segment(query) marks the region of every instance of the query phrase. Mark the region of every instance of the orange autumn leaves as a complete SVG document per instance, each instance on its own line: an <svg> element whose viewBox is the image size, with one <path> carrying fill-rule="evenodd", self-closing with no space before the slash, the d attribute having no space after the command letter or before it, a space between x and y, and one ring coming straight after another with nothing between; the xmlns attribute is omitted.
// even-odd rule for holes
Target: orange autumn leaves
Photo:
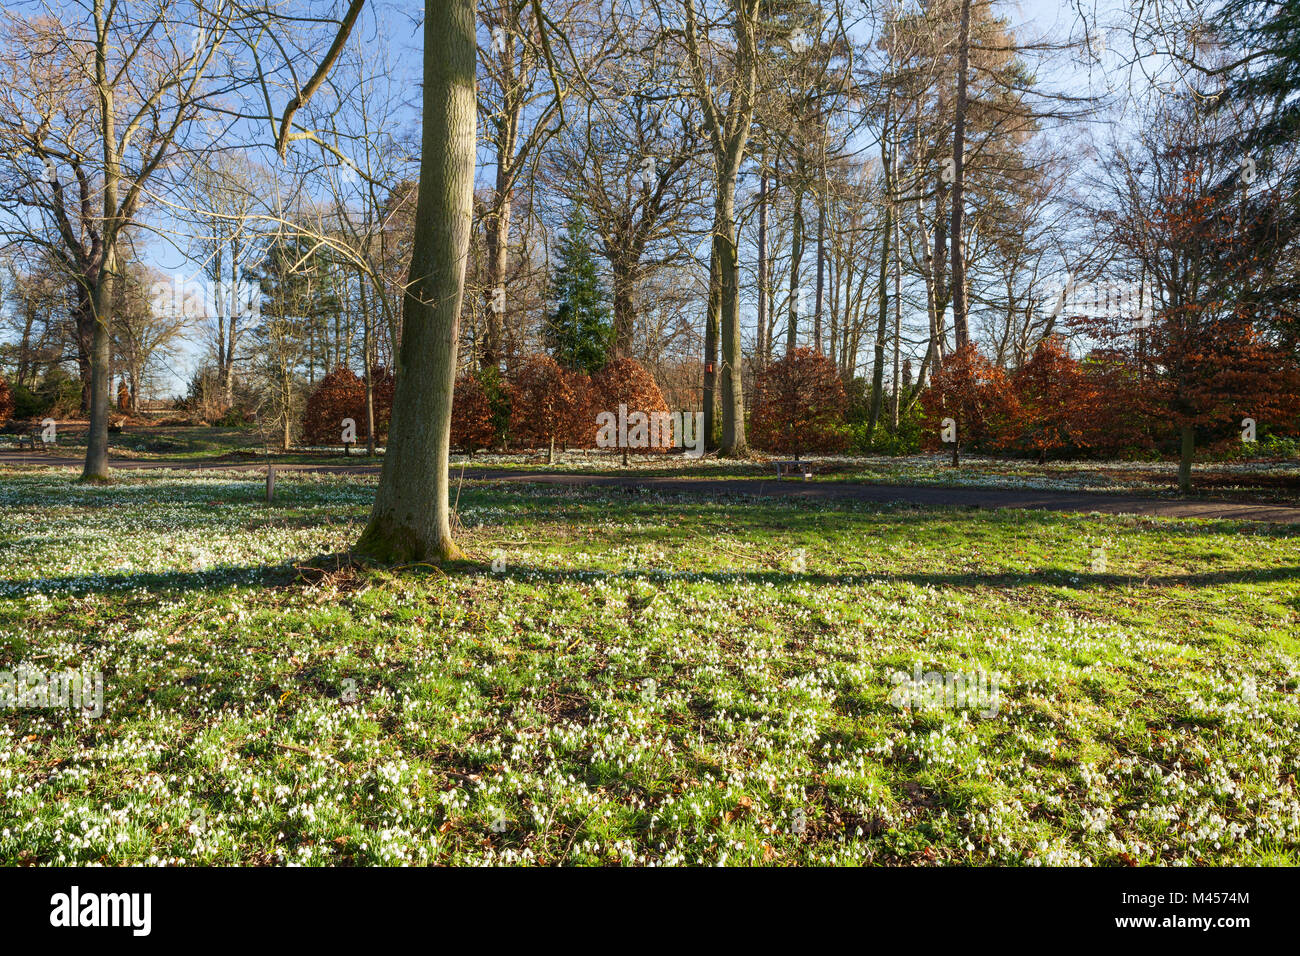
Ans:
<svg viewBox="0 0 1300 956"><path fill-rule="evenodd" d="M626 358L614 359L594 375L564 369L546 354L534 354L519 361L504 390L509 402L508 430L504 436L496 433L481 382L475 373L468 373L459 379L453 409L453 446L465 448L481 448L500 443L504 437L514 447L545 447L553 444L569 448L591 448L596 446L596 416L603 411L616 411L621 404L647 413L669 409L652 375L634 360Z"/></svg>
<svg viewBox="0 0 1300 956"><path fill-rule="evenodd" d="M1184 374L1174 379L1166 366L1138 365L1116 352L1097 351L1081 362L1071 357L1057 337L1044 340L1027 363L1011 373L993 364L972 344L946 358L921 400L931 447L938 447L942 419L951 418L956 423L958 443L965 450L1029 455L1044 461L1049 455L1111 457L1146 453L1171 436L1184 421L1229 435L1246 416L1280 431L1294 430L1300 377L1293 358L1237 328L1231 347L1216 348L1212 337L1202 337L1195 349L1182 348Z"/></svg>

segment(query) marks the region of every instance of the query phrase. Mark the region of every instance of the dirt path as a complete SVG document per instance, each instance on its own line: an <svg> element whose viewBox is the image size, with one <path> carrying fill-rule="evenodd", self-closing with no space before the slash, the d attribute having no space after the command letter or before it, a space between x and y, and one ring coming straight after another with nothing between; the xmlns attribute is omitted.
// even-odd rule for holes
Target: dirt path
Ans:
<svg viewBox="0 0 1300 956"><path fill-rule="evenodd" d="M1207 498L1182 499L1081 492L898 485L743 478L696 478L596 475L579 473L475 468L464 471L468 479L578 487L607 487L667 493L779 497L816 502L843 500L911 504L926 507L960 507L986 509L1019 508L1069 512L1146 515L1163 517L1217 519L1300 524L1300 507L1287 504L1237 502ZM113 460L112 468L124 470L196 470L221 472L259 470L265 466L255 462L226 462L205 459L165 461ZM378 464L314 464L276 463L275 470L339 474L378 474ZM0 464L79 468L83 464L80 458L0 452Z"/></svg>

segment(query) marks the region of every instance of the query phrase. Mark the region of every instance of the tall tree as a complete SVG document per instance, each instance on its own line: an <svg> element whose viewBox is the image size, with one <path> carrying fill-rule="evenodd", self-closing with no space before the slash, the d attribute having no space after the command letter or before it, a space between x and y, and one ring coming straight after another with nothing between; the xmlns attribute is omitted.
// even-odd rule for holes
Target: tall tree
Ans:
<svg viewBox="0 0 1300 956"><path fill-rule="evenodd" d="M369 523L355 547L364 554L391 562L446 561L464 557L452 537L449 506L449 439L460 321L472 221L476 123L475 12L474 0L425 0L423 118L420 177L409 283L405 292L400 376L397 380L387 450Z"/></svg>
<svg viewBox="0 0 1300 956"><path fill-rule="evenodd" d="M614 335L612 350L619 357L633 357L636 351L640 291L661 272L685 259L683 236L694 234L704 180L699 159L704 146L690 101L676 95L672 46L638 19L624 25L628 13L613 6L609 32L627 31L617 43L623 54L602 64L601 76L591 78L592 91L583 110L569 109L567 126L547 148L549 181L562 196L585 207L610 269Z"/></svg>
<svg viewBox="0 0 1300 956"><path fill-rule="evenodd" d="M59 246L82 296L79 305L80 339L86 343L90 384L88 438L82 480L105 481L110 476L107 455L113 290L125 267L124 244L151 189L184 143L185 134L212 98L228 95L239 84L215 77L221 46L243 16L255 18L224 0L200 8L175 0L158 0L128 5L105 0L78 0L54 17L25 18L6 12L6 42L21 52L21 68L5 93L20 100L0 107L0 149L9 165L28 171L27 158L45 167L40 189L28 195L27 205L41 209L60 237Z"/></svg>
<svg viewBox="0 0 1300 956"><path fill-rule="evenodd" d="M506 287L515 190L542 145L556 133L564 97L572 80L560 81L553 63L548 62L541 8L534 0L494 0L483 7L485 43L478 61L483 71L479 105L494 169L494 185L479 214L484 226L486 266L485 298L487 335L480 351L481 367L496 367L503 357L504 325L510 306L509 291ZM550 15L547 19L563 18L575 4L570 0L564 13Z"/></svg>
<svg viewBox="0 0 1300 956"><path fill-rule="evenodd" d="M568 371L580 371L591 375L605 365L609 357L613 330L606 298L589 242L585 217L581 206L575 206L569 218L566 232L559 244L558 261L552 280L550 300L554 303L553 311L548 315L545 336L549 350L558 364Z"/></svg>
<svg viewBox="0 0 1300 956"><path fill-rule="evenodd" d="M748 454L744 421L743 362L740 333L736 215L736 188L753 122L758 69L757 48L760 0L727 0L723 6L730 21L727 48L709 44L702 28L698 0L680 0L684 18L683 34L687 57L685 64L693 95L701 109L714 158L714 197L711 271L710 315L716 315L721 354L722 426L722 451L727 456L742 457Z"/></svg>

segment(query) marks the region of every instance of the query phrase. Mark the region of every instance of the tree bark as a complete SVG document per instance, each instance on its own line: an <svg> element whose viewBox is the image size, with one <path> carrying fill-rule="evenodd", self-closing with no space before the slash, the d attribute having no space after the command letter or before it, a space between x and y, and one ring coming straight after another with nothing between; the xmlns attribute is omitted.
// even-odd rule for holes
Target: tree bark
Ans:
<svg viewBox="0 0 1300 956"><path fill-rule="evenodd" d="M94 297L95 319L90 355L90 400L87 450L82 479L86 481L106 481L110 478L107 453L107 429L110 410L110 364L111 344L109 331L113 290L113 274L116 268L116 256L112 244L107 244L104 262L100 269ZM116 203L115 190L112 201ZM105 204L110 201L106 195Z"/></svg>
<svg viewBox="0 0 1300 956"><path fill-rule="evenodd" d="M743 356L740 339L738 273L734 195L737 169L719 184L719 194L715 215L717 226L714 237L714 250L719 269L720 287L720 314L721 383L723 407L723 454L740 458L748 454L745 432L743 401Z"/></svg>
<svg viewBox="0 0 1300 956"><path fill-rule="evenodd" d="M892 183L886 170L885 203L878 281L878 311L873 353L873 366L868 428L868 443L872 440L878 423L883 401L883 375L886 335L889 311L888 276L893 211L892 196Z"/></svg>
<svg viewBox="0 0 1300 956"><path fill-rule="evenodd" d="M613 322L613 338L612 349L614 358L626 358L632 356L635 321L635 312L633 298L634 284L633 269L619 257L612 264Z"/></svg>
<svg viewBox="0 0 1300 956"><path fill-rule="evenodd" d="M116 248L119 236L113 225L118 215L118 187L119 167L116 149L116 133L113 92L107 76L107 68L101 47L96 56L96 74L102 125L100 130L104 164L102 207L104 218L103 239L103 256L92 287L93 328L89 358L91 385L87 446L82 481L101 482L110 480L107 449L110 398L111 327L115 272L117 268ZM97 21L102 17L102 8L96 4Z"/></svg>
<svg viewBox="0 0 1300 956"><path fill-rule="evenodd" d="M359 293L363 331L363 353L362 357L364 372L367 438L367 455L373 457L376 451L373 367L371 322L365 289L366 279L359 271L358 275Z"/></svg>
<svg viewBox="0 0 1300 956"><path fill-rule="evenodd" d="M804 219L802 209L803 189L796 185L793 195L792 218L792 242L789 278L789 301L786 346L786 354L790 355L797 346L799 300L801 263L804 243Z"/></svg>
<svg viewBox="0 0 1300 956"><path fill-rule="evenodd" d="M764 363L770 354L770 344L766 342L767 303L767 284L768 174L763 172L760 179L757 281L757 333L756 354L760 363Z"/></svg>
<svg viewBox="0 0 1300 956"><path fill-rule="evenodd" d="M826 219L824 197L819 193L818 201L817 251L815 303L814 308L814 348L819 354L823 353L823 304L825 281L825 237Z"/></svg>
<svg viewBox="0 0 1300 956"><path fill-rule="evenodd" d="M232 408L234 402L233 389L233 367L236 345L238 314L242 304L242 296L238 284L237 247L232 243L231 254L231 285L229 298L228 335L227 340L218 344L218 348L224 352L220 360L223 366L222 373L223 402L226 409Z"/></svg>
<svg viewBox="0 0 1300 956"><path fill-rule="evenodd" d="M508 247L512 205L508 196L497 195L494 208L485 221L487 272L487 286L484 292L487 302L486 316L487 334L480 358L480 368L498 368L502 355L503 331L507 302L505 280L508 264ZM498 179L501 179L500 164L508 160L498 155Z"/></svg>
<svg viewBox="0 0 1300 956"><path fill-rule="evenodd" d="M969 340L965 277L964 236L964 145L968 90L967 79L969 68L970 0L962 0L959 40L953 146L953 184L951 204L951 280L955 343L958 350L965 347Z"/></svg>
<svg viewBox="0 0 1300 956"><path fill-rule="evenodd" d="M705 450L712 450L717 446L714 440L716 416L716 397L721 299L721 282L715 243L710 258L710 268L704 348L704 371L702 400L705 432L704 444Z"/></svg>
<svg viewBox="0 0 1300 956"><path fill-rule="evenodd" d="M893 261L894 313L892 378L893 383L891 409L892 427L896 433L899 425L900 400L901 316L901 252L900 229L901 209L895 211L893 218ZM895 192L902 191L898 185L899 173L899 154L897 137L892 148L891 163L892 169L891 178Z"/></svg>
<svg viewBox="0 0 1300 956"><path fill-rule="evenodd" d="M476 128L475 25L476 4L471 0L425 0L422 158L410 276L405 295L400 377L396 383L388 445L370 521L357 546L358 551L387 562L446 561L464 557L451 535L449 507L449 433L466 262L471 231Z"/></svg>

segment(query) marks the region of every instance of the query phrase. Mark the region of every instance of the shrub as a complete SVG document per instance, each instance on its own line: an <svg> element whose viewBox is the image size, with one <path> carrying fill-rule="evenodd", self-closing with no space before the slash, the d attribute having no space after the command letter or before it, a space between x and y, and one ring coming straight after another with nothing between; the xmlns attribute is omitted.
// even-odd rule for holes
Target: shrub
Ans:
<svg viewBox="0 0 1300 956"><path fill-rule="evenodd" d="M340 366L320 380L307 400L302 419L303 440L310 445L335 445L340 444L343 420L349 418L355 422L358 442L368 439L365 380L346 368ZM386 434L391 411L395 382L392 372L382 367L376 367L371 370L376 438L381 441Z"/></svg>
<svg viewBox="0 0 1300 956"><path fill-rule="evenodd" d="M210 424L215 427L232 428L242 427L248 424L253 420L253 416L236 406L232 406L223 413Z"/></svg>
<svg viewBox="0 0 1300 956"><path fill-rule="evenodd" d="M873 436L868 441L868 425L865 419L849 423L850 451L859 454L880 454L892 456L900 456L914 454L920 450L924 423L924 413L919 401L908 407L904 401L897 430L893 427L891 421L879 423Z"/></svg>
<svg viewBox="0 0 1300 956"><path fill-rule="evenodd" d="M1094 412L1098 396L1076 362L1069 355L1054 335L1040 343L1031 358L1013 376L1012 385L1016 400L1016 419L1008 424L1011 433L1007 438L1020 450L1036 455L1040 461L1045 461L1049 452L1056 449L1066 449L1077 452L1084 444L1084 430Z"/></svg>
<svg viewBox="0 0 1300 956"><path fill-rule="evenodd" d="M590 376L580 371L565 372L567 383L571 393L570 412L565 430L565 446L577 448L593 448L596 444L596 418L603 404L600 391Z"/></svg>
<svg viewBox="0 0 1300 956"><path fill-rule="evenodd" d="M302 426L303 439L307 445L334 445L340 443L343 419L352 418L356 423L359 436L365 426L364 404L365 394L364 381L349 369L340 366L323 377L309 396L303 413Z"/></svg>
<svg viewBox="0 0 1300 956"><path fill-rule="evenodd" d="M494 435L494 445L504 445L510 428L511 408L511 395L509 386L499 368L494 365L480 370L477 374L479 380L482 385L491 410L491 416Z"/></svg>
<svg viewBox="0 0 1300 956"><path fill-rule="evenodd" d="M626 406L627 413L640 412L648 416L655 412L668 412L668 406L653 376L634 359L624 357L612 360L591 378L579 425L581 432L579 443L582 447L594 447L598 431L596 420L600 412L608 412L617 418L620 405ZM637 452L663 450L668 445L638 447ZM625 461L630 449L625 447L623 451ZM648 438L652 439L657 436L650 434Z"/></svg>
<svg viewBox="0 0 1300 956"><path fill-rule="evenodd" d="M492 406L482 380L482 373L468 371L461 374L456 381L453 401L451 425L451 446L465 450L472 454L477 449L491 447L497 438Z"/></svg>
<svg viewBox="0 0 1300 956"><path fill-rule="evenodd" d="M754 407L750 422L750 435L756 446L773 452L792 453L797 457L805 452L832 452L841 450L848 443L849 433L842 420L847 405L843 385L833 362L826 356L807 348L797 348L767 368L758 376Z"/></svg>
<svg viewBox="0 0 1300 956"><path fill-rule="evenodd" d="M11 396L14 406L12 414L13 418L21 420L32 418L42 417L48 406L44 398L27 386L20 384L16 384L12 386Z"/></svg>
<svg viewBox="0 0 1300 956"><path fill-rule="evenodd" d="M0 378L0 426L6 424L13 413L15 405L9 385L5 379Z"/></svg>
<svg viewBox="0 0 1300 956"><path fill-rule="evenodd" d="M536 354L527 357L518 365L510 383L510 441L524 447L552 447L565 441L572 424L575 400L568 376L553 359L546 355Z"/></svg>
<svg viewBox="0 0 1300 956"><path fill-rule="evenodd" d="M1155 452L1152 406L1133 366L1112 358L1092 358L1080 365L1087 400L1079 429L1079 438L1082 448L1090 455L1103 458L1150 458Z"/></svg>
<svg viewBox="0 0 1300 956"><path fill-rule="evenodd" d="M47 373L43 382L36 390L36 394L40 399L43 407L38 414L61 419L81 416L82 387L79 380L74 378L61 368L56 366Z"/></svg>
<svg viewBox="0 0 1300 956"><path fill-rule="evenodd" d="M956 441L952 449L956 463L959 447L988 453L999 449L1014 439L1018 405L1010 380L1004 370L992 363L971 343L947 357L932 379L929 388L921 400L925 411L926 444L935 447L941 445L942 419L953 418L957 428Z"/></svg>

